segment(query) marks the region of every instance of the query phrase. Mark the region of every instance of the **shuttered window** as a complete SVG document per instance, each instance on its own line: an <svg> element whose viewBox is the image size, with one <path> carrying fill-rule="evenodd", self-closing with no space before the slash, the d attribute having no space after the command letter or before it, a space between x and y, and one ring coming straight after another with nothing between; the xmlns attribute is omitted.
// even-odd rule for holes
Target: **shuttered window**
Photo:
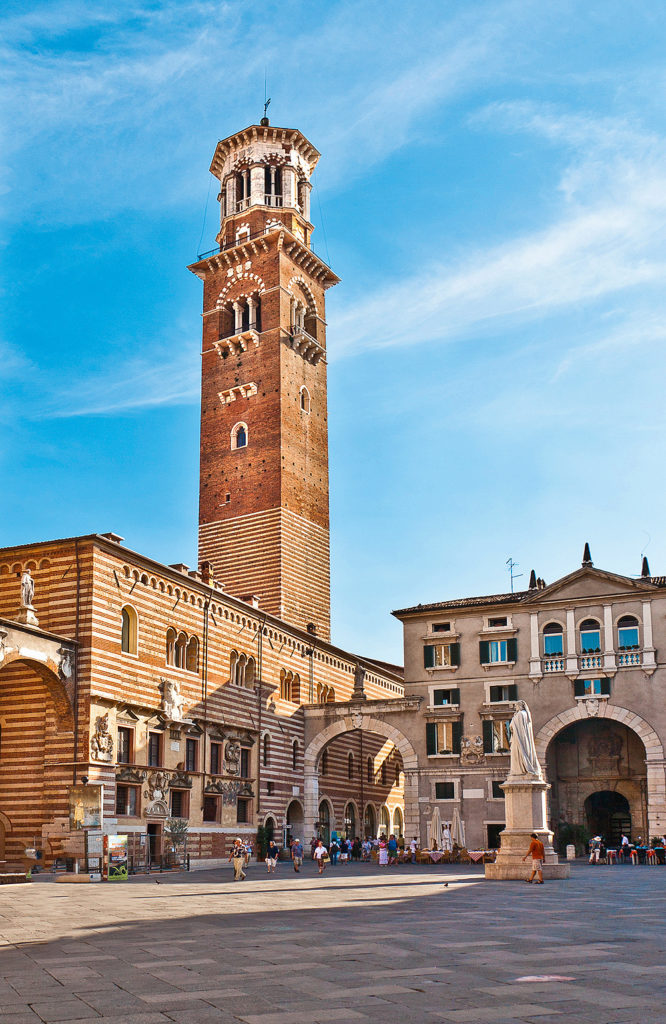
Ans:
<svg viewBox="0 0 666 1024"><path fill-rule="evenodd" d="M481 640L479 644L480 664L488 664L515 663L517 660L517 638L511 638L503 640Z"/></svg>
<svg viewBox="0 0 666 1024"><path fill-rule="evenodd" d="M458 667L460 664L460 644L457 642L447 644L428 644L424 645L424 668L450 667Z"/></svg>
<svg viewBox="0 0 666 1024"><path fill-rule="evenodd" d="M436 689L433 693L433 706L460 705L460 688L452 688L450 689Z"/></svg>
<svg viewBox="0 0 666 1024"><path fill-rule="evenodd" d="M606 696L610 695L610 678L602 678L600 679L594 679L576 680L574 687L574 692L576 697L585 697Z"/></svg>
<svg viewBox="0 0 666 1024"><path fill-rule="evenodd" d="M517 684L506 684L504 685L497 685L489 687L490 697L490 702L515 701L518 699L518 691Z"/></svg>

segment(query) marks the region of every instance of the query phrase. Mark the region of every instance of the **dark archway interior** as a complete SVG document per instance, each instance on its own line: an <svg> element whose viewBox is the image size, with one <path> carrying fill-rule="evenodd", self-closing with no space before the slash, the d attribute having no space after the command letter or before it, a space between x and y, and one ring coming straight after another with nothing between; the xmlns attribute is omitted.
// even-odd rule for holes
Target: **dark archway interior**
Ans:
<svg viewBox="0 0 666 1024"><path fill-rule="evenodd" d="M631 815L629 802L623 795L615 791L603 790L591 794L585 801L584 805L588 828L592 835L601 835L609 845L615 846L619 844L622 834L631 835Z"/></svg>

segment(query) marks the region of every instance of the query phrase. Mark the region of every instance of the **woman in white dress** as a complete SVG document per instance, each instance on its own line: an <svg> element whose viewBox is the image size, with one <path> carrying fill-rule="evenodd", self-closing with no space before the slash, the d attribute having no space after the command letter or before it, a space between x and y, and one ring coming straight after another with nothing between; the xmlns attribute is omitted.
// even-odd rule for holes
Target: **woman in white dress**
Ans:
<svg viewBox="0 0 666 1024"><path fill-rule="evenodd" d="M379 866L388 866L388 849L386 840L384 836L381 836L379 843Z"/></svg>

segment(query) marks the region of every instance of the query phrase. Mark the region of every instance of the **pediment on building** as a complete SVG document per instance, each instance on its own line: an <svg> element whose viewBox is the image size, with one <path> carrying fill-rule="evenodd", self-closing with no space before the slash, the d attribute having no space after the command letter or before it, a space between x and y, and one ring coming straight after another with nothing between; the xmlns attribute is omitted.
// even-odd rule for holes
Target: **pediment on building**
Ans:
<svg viewBox="0 0 666 1024"><path fill-rule="evenodd" d="M526 603L544 605L555 602L563 602L605 600L612 597L632 597L660 589L646 579L636 580L592 567L583 567L538 591L531 591L525 598Z"/></svg>

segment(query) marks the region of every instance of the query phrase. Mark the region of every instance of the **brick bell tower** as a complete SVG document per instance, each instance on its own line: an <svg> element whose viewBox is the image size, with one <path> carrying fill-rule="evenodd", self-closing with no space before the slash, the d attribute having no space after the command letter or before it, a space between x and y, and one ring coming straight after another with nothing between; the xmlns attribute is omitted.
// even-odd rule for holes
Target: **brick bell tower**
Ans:
<svg viewBox="0 0 666 1024"><path fill-rule="evenodd" d="M311 248L310 179L320 154L298 130L272 127L266 117L260 123L219 142L209 170L220 182L221 225L217 249L188 268L204 282L201 404L199 562L211 561L215 576L230 594L246 599L257 597L261 608L303 628L314 622L319 637L330 637L330 585L325 290L340 280Z"/></svg>

